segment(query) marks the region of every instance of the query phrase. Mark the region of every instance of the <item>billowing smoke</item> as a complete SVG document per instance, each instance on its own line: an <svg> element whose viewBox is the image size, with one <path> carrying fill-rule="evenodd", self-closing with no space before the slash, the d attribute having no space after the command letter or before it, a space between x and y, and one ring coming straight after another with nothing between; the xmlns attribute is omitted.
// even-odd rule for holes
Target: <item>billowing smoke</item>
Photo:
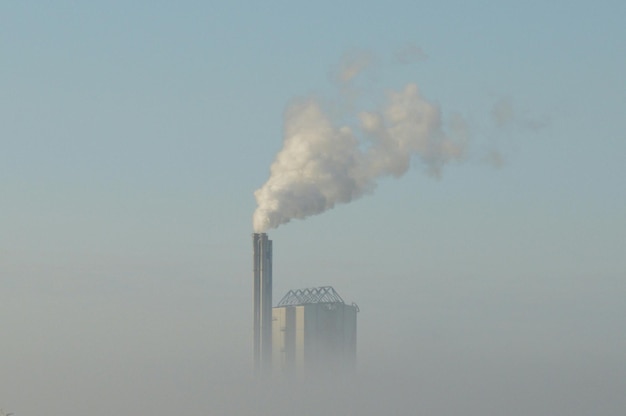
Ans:
<svg viewBox="0 0 626 416"><path fill-rule="evenodd" d="M451 160L461 158L464 147L464 141L452 138L445 134L438 107L421 97L416 84L408 84L402 90L389 93L383 110L358 113L356 126L336 125L317 99L310 99L294 103L285 111L284 144L271 167L269 180L255 194L258 205L253 217L254 232L262 232L288 222L293 219L302 219L325 211L340 203L348 203L373 190L378 178L391 175L399 178L408 170L413 160L421 161L432 175L438 175L445 164Z"/></svg>

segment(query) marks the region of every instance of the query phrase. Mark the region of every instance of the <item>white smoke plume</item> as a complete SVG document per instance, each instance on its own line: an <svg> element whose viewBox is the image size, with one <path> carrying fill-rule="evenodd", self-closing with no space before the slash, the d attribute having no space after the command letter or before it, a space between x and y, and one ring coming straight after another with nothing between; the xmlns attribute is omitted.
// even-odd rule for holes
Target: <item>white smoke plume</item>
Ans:
<svg viewBox="0 0 626 416"><path fill-rule="evenodd" d="M309 99L292 104L286 111L284 129L284 145L271 166L269 179L255 194L258 205L253 217L254 232L262 232L288 222L293 219L302 219L328 210L340 203L347 203L373 190L378 178L391 175L400 178L409 168L413 159L423 162L431 174L438 176L444 164L463 155L464 140L455 140L444 133L440 112L437 106L422 98L415 84L408 84L402 90L389 93L383 110L358 113L359 126L336 125L317 100Z"/></svg>
<svg viewBox="0 0 626 416"><path fill-rule="evenodd" d="M374 63L374 57L370 52L356 50L344 55L334 75L337 81L344 86L346 86L357 76Z"/></svg>

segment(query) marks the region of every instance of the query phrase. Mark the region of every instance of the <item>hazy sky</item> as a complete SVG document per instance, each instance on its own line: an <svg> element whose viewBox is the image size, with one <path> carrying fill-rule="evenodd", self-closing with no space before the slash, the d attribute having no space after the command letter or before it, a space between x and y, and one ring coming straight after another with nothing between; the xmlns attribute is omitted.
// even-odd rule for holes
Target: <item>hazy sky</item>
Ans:
<svg viewBox="0 0 626 416"><path fill-rule="evenodd" d="M626 300L626 2L472 1L299 2L7 1L0 3L0 407L20 415L291 414L306 407L312 415L326 396L325 414L516 415L622 415L626 404ZM292 104L315 99L336 126L353 126L359 112L383 109L390 93L416 83L420 96L440 110L442 132L463 141L463 156L447 162L436 176L417 157L402 178L382 177L372 193L305 220L296 220L268 232L274 243L274 301L290 289L332 284L345 300L359 304L359 380L350 386L311 388L286 396L279 384L261 400L251 384L251 239L254 192L269 179L269 168L282 145L285 114ZM347 84L346 69L356 69Z"/></svg>

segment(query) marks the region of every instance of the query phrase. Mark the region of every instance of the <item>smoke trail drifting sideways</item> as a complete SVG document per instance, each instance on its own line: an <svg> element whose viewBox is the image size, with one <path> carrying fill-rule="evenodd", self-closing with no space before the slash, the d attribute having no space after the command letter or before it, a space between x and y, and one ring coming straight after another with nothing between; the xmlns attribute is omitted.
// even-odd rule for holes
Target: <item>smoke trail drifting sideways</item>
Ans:
<svg viewBox="0 0 626 416"><path fill-rule="evenodd" d="M347 203L374 189L377 178L390 175L397 177L402 176L410 166L412 159L417 158L426 164L430 173L438 175L443 165L451 160L461 158L463 151L463 142L446 136L443 131L440 113L437 107L420 96L416 85L408 84L404 89L389 94L387 104L382 111L359 113L360 126L355 128L335 125L316 100L311 99L293 104L286 110L284 132L284 145L271 167L269 180L255 194L258 205L253 217L254 232L262 232L288 222L292 219L300 219L326 211L339 203Z"/></svg>

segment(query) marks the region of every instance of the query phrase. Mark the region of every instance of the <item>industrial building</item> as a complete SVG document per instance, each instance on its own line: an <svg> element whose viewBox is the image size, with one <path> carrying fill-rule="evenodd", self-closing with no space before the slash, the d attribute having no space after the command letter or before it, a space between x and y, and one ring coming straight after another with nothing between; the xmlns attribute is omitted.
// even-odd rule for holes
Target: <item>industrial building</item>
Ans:
<svg viewBox="0 0 626 416"><path fill-rule="evenodd" d="M281 300L276 307L272 308L272 242L265 233L254 233L252 237L253 243L253 300L254 324L253 343L254 367L257 375L280 374L297 376L321 373L335 375L352 373L356 366L356 315L359 310L356 304L347 305L331 286L294 290L290 290Z"/></svg>
<svg viewBox="0 0 626 416"><path fill-rule="evenodd" d="M356 320L359 309L356 304L347 305L331 286L289 291L273 309L272 344L273 342L272 365L274 371L289 375L306 375L314 373L321 373L335 375L348 374L354 371L356 366L356 339L357 331Z"/></svg>

